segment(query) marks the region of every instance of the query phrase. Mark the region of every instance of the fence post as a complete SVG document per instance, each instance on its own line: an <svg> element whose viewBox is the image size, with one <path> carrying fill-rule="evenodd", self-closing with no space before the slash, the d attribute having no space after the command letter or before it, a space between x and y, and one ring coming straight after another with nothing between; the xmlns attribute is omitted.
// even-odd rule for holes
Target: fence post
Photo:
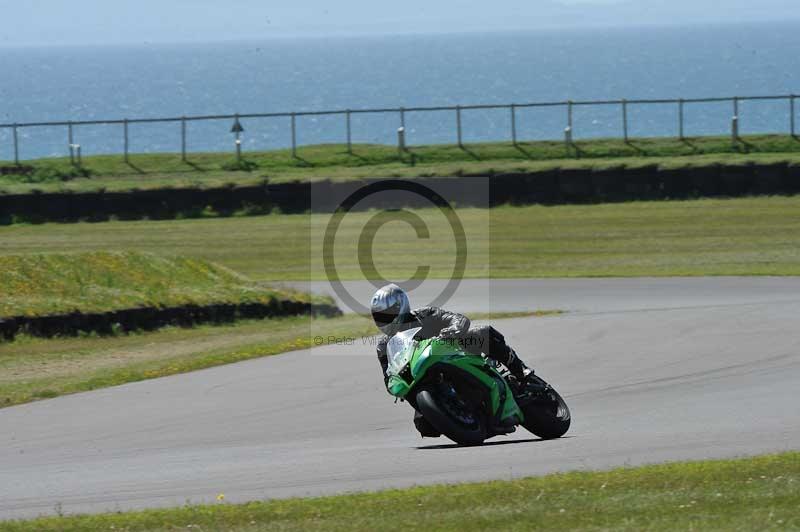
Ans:
<svg viewBox="0 0 800 532"><path fill-rule="evenodd" d="M792 137L796 137L796 120L795 103L796 95L792 95L789 97L790 103L790 131Z"/></svg>
<svg viewBox="0 0 800 532"><path fill-rule="evenodd" d="M347 143L347 153L352 155L352 146L351 123L351 110L348 109L346 112L346 121Z"/></svg>
<svg viewBox="0 0 800 532"><path fill-rule="evenodd" d="M517 146L517 138L516 115L516 104L511 104L510 108L511 114L511 127L512 141L513 145Z"/></svg>
<svg viewBox="0 0 800 532"><path fill-rule="evenodd" d="M291 130L292 152L292 156L296 158L297 154L296 137L296 113L292 112L291 115Z"/></svg>
<svg viewBox="0 0 800 532"><path fill-rule="evenodd" d="M70 164L74 166L75 165L74 148L74 144L73 125L71 121L68 124L68 144L70 160Z"/></svg>
<svg viewBox="0 0 800 532"><path fill-rule="evenodd" d="M733 101L733 105L734 115L732 119L732 126L731 128L732 142L735 148L736 147L739 136L740 123L739 122L739 98L734 96Z"/></svg>
<svg viewBox="0 0 800 532"><path fill-rule="evenodd" d="M187 162L187 123L186 118L184 115L181 119L181 158L183 162Z"/></svg>
<svg viewBox="0 0 800 532"><path fill-rule="evenodd" d="M129 122L127 118L123 120L124 140L124 161L126 164L129 163Z"/></svg>
<svg viewBox="0 0 800 532"><path fill-rule="evenodd" d="M17 124L13 124L13 135L14 153L14 157L15 165L19 167L19 152L18 133L17 128L18 128Z"/></svg>
<svg viewBox="0 0 800 532"><path fill-rule="evenodd" d="M570 130L571 131L573 127L573 104L572 100L567 101L568 126Z"/></svg>
<svg viewBox="0 0 800 532"><path fill-rule="evenodd" d="M627 143L629 142L628 123L628 103L626 99L623 99L622 102L623 124L624 141Z"/></svg>
<svg viewBox="0 0 800 532"><path fill-rule="evenodd" d="M459 147L463 147L462 138L462 127L461 110L461 106L456 106L457 130L457 139Z"/></svg>
<svg viewBox="0 0 800 532"><path fill-rule="evenodd" d="M405 120L405 109L401 107L400 110L400 117L401 127L405 129L406 125Z"/></svg>
<svg viewBox="0 0 800 532"><path fill-rule="evenodd" d="M239 118L238 112L235 116L235 120L234 125L232 128L235 138L234 143L235 141L236 160L240 163L242 159L241 152L241 134L243 130Z"/></svg>
<svg viewBox="0 0 800 532"><path fill-rule="evenodd" d="M572 128L568 126L564 131L565 137L565 142L567 153L567 155L570 155L571 149L573 145L573 143Z"/></svg>
<svg viewBox="0 0 800 532"><path fill-rule="evenodd" d="M401 158L403 153L406 149L405 134L405 127L401 127L397 129L398 145L398 151Z"/></svg>
<svg viewBox="0 0 800 532"><path fill-rule="evenodd" d="M679 140L685 140L684 129L684 105L685 103L683 99L681 98L678 103L679 103Z"/></svg>

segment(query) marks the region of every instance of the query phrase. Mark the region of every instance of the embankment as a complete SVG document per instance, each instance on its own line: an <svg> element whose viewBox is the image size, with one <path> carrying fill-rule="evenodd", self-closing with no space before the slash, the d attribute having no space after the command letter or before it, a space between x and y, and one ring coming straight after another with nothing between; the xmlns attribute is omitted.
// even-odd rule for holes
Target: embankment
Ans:
<svg viewBox="0 0 800 532"><path fill-rule="evenodd" d="M777 163L772 164L718 165L678 168L652 166L591 169L565 169L523 173L503 173L492 175L466 175L458 177L426 177L412 178L415 182L448 191L447 200L460 206L486 206L485 187L471 186L476 179L490 180L489 206L504 205L592 203L639 200L680 199L699 197L734 197L754 195L784 195L800 193L800 165ZM210 188L165 188L122 192L38 193L0 195L0 223L28 222L32 223L151 219L169 219L182 217L229 216L234 214L295 213L327 211L336 206L327 204L319 198L345 197L347 191L357 189L372 180L296 182L272 184L267 181L257 185ZM360 203L356 209L381 207L373 197ZM427 205L425 198L419 198L418 206ZM413 199L407 206L415 207Z"/></svg>

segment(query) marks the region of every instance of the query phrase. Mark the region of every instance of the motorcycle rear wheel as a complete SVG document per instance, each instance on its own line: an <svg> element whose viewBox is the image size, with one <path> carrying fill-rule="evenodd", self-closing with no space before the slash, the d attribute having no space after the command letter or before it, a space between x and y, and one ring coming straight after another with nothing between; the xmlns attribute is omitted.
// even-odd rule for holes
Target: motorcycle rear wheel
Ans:
<svg viewBox="0 0 800 532"><path fill-rule="evenodd" d="M487 434L485 420L483 415L479 410L472 407L460 399L460 405L455 401L451 401L444 397L442 393L433 392L427 389L423 389L417 393L416 398L417 408L427 421L448 438L461 445L471 446L483 444Z"/></svg>

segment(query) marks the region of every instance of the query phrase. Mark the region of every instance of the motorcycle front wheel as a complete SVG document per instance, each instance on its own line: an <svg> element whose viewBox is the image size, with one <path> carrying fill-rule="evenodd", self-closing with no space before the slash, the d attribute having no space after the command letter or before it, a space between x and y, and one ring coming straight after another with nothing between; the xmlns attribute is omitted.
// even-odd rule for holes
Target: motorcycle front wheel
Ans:
<svg viewBox="0 0 800 532"><path fill-rule="evenodd" d="M433 390L423 389L417 393L416 400L417 408L427 421L447 437L458 444L470 446L482 444L486 438L486 426L484 416L480 411L458 396L457 392L451 387L443 386Z"/></svg>
<svg viewBox="0 0 800 532"><path fill-rule="evenodd" d="M568 430L571 424L571 413L565 401L555 389L536 375L531 375L522 393L517 397L517 401L523 412L525 419L523 426L533 434L543 439L554 439L563 436Z"/></svg>

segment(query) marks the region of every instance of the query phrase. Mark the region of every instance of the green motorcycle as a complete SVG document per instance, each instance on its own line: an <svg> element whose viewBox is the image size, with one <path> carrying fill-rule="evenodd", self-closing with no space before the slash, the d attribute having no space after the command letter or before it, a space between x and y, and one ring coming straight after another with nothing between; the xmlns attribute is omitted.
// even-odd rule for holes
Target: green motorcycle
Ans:
<svg viewBox="0 0 800 532"><path fill-rule="evenodd" d="M414 339L421 328L414 328L395 334L388 342L387 389L393 396L409 402L434 428L460 445L477 445L494 436L514 432L519 424L538 437L548 439L561 437L570 428L571 418L569 408L555 389L537 376L531 374L523 384L519 382L498 364L481 356L467 353L459 349L458 342L434 338L421 340Z"/></svg>

